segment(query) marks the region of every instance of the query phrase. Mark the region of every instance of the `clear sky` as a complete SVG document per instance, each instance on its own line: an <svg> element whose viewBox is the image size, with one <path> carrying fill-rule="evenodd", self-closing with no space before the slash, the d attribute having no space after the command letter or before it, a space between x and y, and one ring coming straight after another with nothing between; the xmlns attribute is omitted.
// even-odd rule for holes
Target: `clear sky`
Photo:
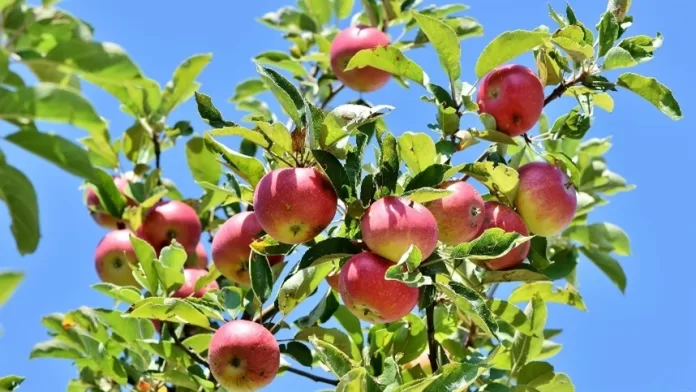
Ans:
<svg viewBox="0 0 696 392"><path fill-rule="evenodd" d="M610 167L638 186L635 191L618 195L591 216L591 221L608 221L618 224L631 235L633 256L620 259L629 279L625 296L586 259L579 266L580 289L590 311L585 313L558 305L550 305L549 326L565 328L557 339L565 347L552 361L558 371L569 373L579 391L693 391L693 374L696 370L696 344L691 336L696 327L691 283L696 271L692 249L696 214L689 202L694 186L692 151L696 143L692 71L692 31L685 26L683 16L696 12L696 5L686 0L634 1L632 12L636 22L629 35L662 33L666 41L654 60L635 68L636 72L655 77L674 90L686 118L676 123L639 98L624 90L615 95L616 109L612 115L598 110L591 136L613 135L614 146L607 156ZM38 192L43 238L36 254L20 258L11 237L6 209L0 209L0 268L23 269L28 275L16 294L0 311L0 375L19 374L27 377L22 391L61 391L77 371L66 361L46 359L27 360L32 345L47 338L39 317L54 312L64 312L80 306L110 307L110 300L89 288L97 279L93 264L94 249L105 232L95 226L81 202L80 180L1 141L0 146L9 161L29 175ZM195 53L213 52L213 60L201 77L202 91L211 96L228 119L239 120L242 115L226 102L237 82L255 75L251 58L263 50L288 48L279 32L263 27L255 18L288 4L289 0L240 1L218 0L184 1L102 0L64 0L62 6L95 26L97 39L121 44L149 76L164 84L180 61ZM463 41L463 79L472 82L474 61L485 44L502 31L554 23L547 16L547 1L469 0L469 14L483 22L485 37ZM424 131L434 117L433 107L418 100L424 92L416 86L407 92L392 81L384 90L365 96L375 104L388 103L398 108L386 119L393 132ZM188 173L181 144L163 156L164 174L173 179L187 197L201 194ZM121 134L130 124L130 118L120 112L115 100L95 88L86 88L101 115L109 120L113 134ZM572 3L581 21L594 26L606 3L602 0L577 0ZM445 83L433 51L424 48L410 54L436 82ZM288 374L275 381L266 391L321 389L319 385ZM206 130L191 100L174 113L171 120L191 119L197 132ZM570 99L551 105L547 112L552 121L572 104ZM44 131L55 130L75 139L84 135L79 129L46 125ZM474 159L478 151L465 152L463 159ZM356 98L355 93L343 92L340 99ZM0 137L13 130L1 124ZM554 7L562 9L566 2L553 0Z"/></svg>

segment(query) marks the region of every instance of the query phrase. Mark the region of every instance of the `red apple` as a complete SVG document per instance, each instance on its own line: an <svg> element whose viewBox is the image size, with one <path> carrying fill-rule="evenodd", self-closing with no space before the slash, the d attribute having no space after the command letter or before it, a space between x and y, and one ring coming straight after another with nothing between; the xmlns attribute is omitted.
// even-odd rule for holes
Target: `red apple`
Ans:
<svg viewBox="0 0 696 392"><path fill-rule="evenodd" d="M169 245L172 239L176 239L184 248L189 253L194 252L199 241L202 229L200 221L196 212L192 207L181 201L174 200L170 201L161 201L148 212L138 232L138 236L146 241L157 250L159 250Z"/></svg>
<svg viewBox="0 0 696 392"><path fill-rule="evenodd" d="M337 195L328 178L322 173L312 168L282 168L271 171L264 176L257 185L254 195L253 205L255 213L261 228L279 242L289 244L300 244L313 239L331 223L336 213L337 205Z"/></svg>
<svg viewBox="0 0 696 392"><path fill-rule="evenodd" d="M208 256L206 251L202 244L200 241L196 247L194 252L189 254L186 262L185 267L189 268L193 268L206 269L208 265Z"/></svg>
<svg viewBox="0 0 696 392"><path fill-rule="evenodd" d="M133 275L132 270L128 264L137 264L138 261L130 239L130 231L125 229L112 231L106 234L97 246L95 254L95 265L97 273L101 281L114 284L120 286L131 286L140 287Z"/></svg>
<svg viewBox="0 0 696 392"><path fill-rule="evenodd" d="M332 43L330 51L330 55L331 67L337 78L347 86L352 89L361 92L368 92L377 90L386 84L391 77L391 74L380 69L369 66L362 68L356 68L350 71L344 71L350 60L355 54L364 49L372 49L380 46L384 47L390 44L390 40L388 36L378 28L367 26L352 26L343 30L337 34Z"/></svg>
<svg viewBox="0 0 696 392"><path fill-rule="evenodd" d="M250 278L248 268L251 251L250 245L255 239L259 238L263 231L257 219L255 212L242 212L233 216L220 226L213 240L212 247L213 260L217 268L223 276L239 284L250 285ZM280 255L268 256L270 265L274 265L283 261L284 256Z"/></svg>
<svg viewBox="0 0 696 392"><path fill-rule="evenodd" d="M102 208L100 200L96 192L91 188L87 188L86 195L86 202L90 210L90 214L97 224L107 229L115 230L118 229L119 224L125 224L122 220L113 216ZM128 180L123 177L114 176L114 182L118 190L125 196L125 189L129 184ZM127 198L128 205L133 205L136 203L132 200Z"/></svg>
<svg viewBox="0 0 696 392"><path fill-rule="evenodd" d="M219 286L216 281L212 281L205 286L194 292L196 282L201 278L207 275L208 271L203 269L191 268L184 268L184 284L172 294L172 297L183 298L189 297L191 296L199 298L205 295L209 291L214 290L218 290Z"/></svg>
<svg viewBox="0 0 696 392"><path fill-rule="evenodd" d="M480 230L479 235L488 229L497 227L502 229L506 232L515 232L525 236L529 235L528 229L520 216L511 208L503 204L493 201L487 201L484 205L484 222ZM507 269L521 264L525 259L529 252L531 242L527 241L511 250L503 256L495 259L487 260L487 264L490 269L496 270Z"/></svg>
<svg viewBox="0 0 696 392"><path fill-rule="evenodd" d="M337 292L339 291L339 280L340 274L341 273L337 272L333 274L335 275L328 276L326 279L327 282L330 287Z"/></svg>
<svg viewBox="0 0 696 392"><path fill-rule="evenodd" d="M370 252L364 252L351 257L342 268L339 277L339 292L346 307L358 318L373 323L385 323L397 321L412 311L418 302L419 292L418 288L408 286L404 283L393 280L386 280L384 276L388 268L395 264Z"/></svg>
<svg viewBox="0 0 696 392"><path fill-rule="evenodd" d="M412 245L416 246L421 253L423 261L430 256L436 248L438 240L438 229L436 220L432 213L422 205L402 197L389 196L375 201L367 210L361 219L361 226L363 241L371 251L393 262L397 262L408 249Z"/></svg>
<svg viewBox="0 0 696 392"><path fill-rule="evenodd" d="M519 188L514 205L532 233L547 237L558 234L568 227L575 215L577 204L577 195L571 181L563 171L554 165L544 162L531 162L519 168Z"/></svg>
<svg viewBox="0 0 696 392"><path fill-rule="evenodd" d="M280 365L280 355L278 343L272 334L260 324L245 320L234 320L225 324L215 332L209 344L208 355L211 372L222 387L230 391L255 391L271 383L276 376Z"/></svg>
<svg viewBox="0 0 696 392"><path fill-rule="evenodd" d="M536 123L541 115L544 104L544 90L541 81L533 71L521 65L506 65L497 68L490 72L482 81L477 96L479 108L479 113L487 113L496 119L498 130L511 136L518 136L530 130Z"/></svg>
<svg viewBox="0 0 696 392"><path fill-rule="evenodd" d="M482 198L472 185L462 181L457 181L444 184L440 187L453 192L452 194L441 199L424 204L435 218L437 222L439 233L439 240L446 244L454 246L464 242L468 242L475 238L478 233L483 222L484 214L483 215L484 202Z"/></svg>

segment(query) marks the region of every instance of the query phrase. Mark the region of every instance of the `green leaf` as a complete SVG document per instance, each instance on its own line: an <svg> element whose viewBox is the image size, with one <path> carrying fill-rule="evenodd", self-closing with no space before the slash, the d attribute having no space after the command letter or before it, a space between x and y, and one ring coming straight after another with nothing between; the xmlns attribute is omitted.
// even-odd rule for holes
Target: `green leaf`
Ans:
<svg viewBox="0 0 696 392"><path fill-rule="evenodd" d="M264 15L260 19L261 22L271 27L284 31L298 33L303 31L318 32L319 29L314 20L307 14L291 7L284 7L275 12L271 12Z"/></svg>
<svg viewBox="0 0 696 392"><path fill-rule="evenodd" d="M627 281L627 279L622 267L617 261L608 254L600 250L589 249L581 246L580 251L608 276L621 291L623 293L625 292Z"/></svg>
<svg viewBox="0 0 696 392"><path fill-rule="evenodd" d="M498 36L484 48L477 61L475 68L476 77L481 78L495 68L540 45L550 37L549 32L534 31L516 30L505 32Z"/></svg>
<svg viewBox="0 0 696 392"><path fill-rule="evenodd" d="M176 240L172 240L172 244L163 248L160 253L159 261L154 263L158 278L164 290L168 293L172 292L183 285L185 280L183 270L188 256L183 248Z"/></svg>
<svg viewBox="0 0 696 392"><path fill-rule="evenodd" d="M253 79L248 79L241 82L235 87L235 91L234 96L229 101L236 102L240 101L246 98L252 97L266 90L265 84L259 79L251 78Z"/></svg>
<svg viewBox="0 0 696 392"><path fill-rule="evenodd" d="M299 342L291 341L286 344L280 344L280 350L281 354L285 354L290 356L298 362L304 366L311 367L313 362L312 353L310 349L305 345Z"/></svg>
<svg viewBox="0 0 696 392"><path fill-rule="evenodd" d="M203 138L196 136L189 139L186 145L186 157L189 168L195 181L200 182L205 182L217 184L222 173L222 168L220 163L216 158L217 154L210 148L206 144Z"/></svg>
<svg viewBox="0 0 696 392"><path fill-rule="evenodd" d="M258 145L263 148L268 148L270 145L264 137L262 133L243 127L239 126L233 126L229 127L225 127L214 129L204 133L213 136L240 136L246 140L250 141Z"/></svg>
<svg viewBox="0 0 696 392"><path fill-rule="evenodd" d="M214 105L211 98L203 93L195 92L194 94L197 105L197 109L201 118L209 125L215 128L220 128L228 126L236 126L235 122L225 121L223 118L221 113Z"/></svg>
<svg viewBox="0 0 696 392"><path fill-rule="evenodd" d="M359 368L353 369L343 376L336 387L335 392L377 392L381 391L381 388L376 381L367 371L363 366Z"/></svg>
<svg viewBox="0 0 696 392"><path fill-rule="evenodd" d="M98 81L93 81L90 76L85 79L98 85L115 97L122 103L121 110L134 117L140 117L144 118L150 116L159 107L161 97L160 87L158 83L151 79L141 77L136 79L131 79L121 83L101 83Z"/></svg>
<svg viewBox="0 0 696 392"><path fill-rule="evenodd" d="M391 392L423 392L442 375L433 376L423 379L417 379L406 383L391 390Z"/></svg>
<svg viewBox="0 0 696 392"><path fill-rule="evenodd" d="M480 365L468 363L450 363L441 367L435 374L438 378L423 391L425 392L458 391L464 391L478 379L485 369Z"/></svg>
<svg viewBox="0 0 696 392"><path fill-rule="evenodd" d="M259 130L263 134L272 142L271 149L275 150L276 154L284 152L292 152L292 139L289 131L281 122L275 122L272 124L259 121L255 123ZM273 149L276 145L280 150L280 151ZM261 147L263 145L257 142Z"/></svg>
<svg viewBox="0 0 696 392"><path fill-rule="evenodd" d="M413 81L424 86L429 82L429 78L419 65L407 57L397 48L393 46L388 46L384 47L380 46L373 49L363 49L353 56L346 67L345 71L362 68L370 66Z"/></svg>
<svg viewBox="0 0 696 392"><path fill-rule="evenodd" d="M119 286L109 283L99 283L92 285L92 288L113 298L118 301L124 302L130 304L135 303L143 299L143 297L140 292L140 291L132 287L123 287Z"/></svg>
<svg viewBox="0 0 696 392"><path fill-rule="evenodd" d="M263 255L254 252L253 251L249 262L249 266L251 285L254 293L261 303L263 303L270 297L273 287L273 274L267 258Z"/></svg>
<svg viewBox="0 0 696 392"><path fill-rule="evenodd" d="M257 159L239 153L230 149L214 139L210 135L206 134L204 137L210 142L213 150L220 154L233 171L246 180L253 188L266 173L263 164Z"/></svg>
<svg viewBox="0 0 696 392"><path fill-rule="evenodd" d="M339 303L336 294L333 290L328 290L326 294L313 310L306 316L304 316L294 322L299 328L307 328L315 326L318 323L324 323L329 320L334 313L339 308Z"/></svg>
<svg viewBox="0 0 696 392"><path fill-rule="evenodd" d="M316 149L318 150L312 150L312 154L328 177L341 200L347 201L356 195L356 191L350 187L348 176L344 168L335 156L328 152Z"/></svg>
<svg viewBox="0 0 696 392"><path fill-rule="evenodd" d="M425 276L417 269L420 264L422 259L422 255L419 249L415 245L410 245L407 251L404 253L396 264L388 268L385 274L385 280L395 280L400 281L412 287L418 287L432 284L432 280L429 276Z"/></svg>
<svg viewBox="0 0 696 392"><path fill-rule="evenodd" d="M332 10L332 6L331 1L319 0L303 0L306 6L310 13L318 23L320 25L326 24L331 20Z"/></svg>
<svg viewBox="0 0 696 392"><path fill-rule="evenodd" d="M204 333L200 334L194 335L185 339L182 343L184 346L197 353L201 353L208 350L209 344L212 338L213 334L211 333Z"/></svg>
<svg viewBox="0 0 696 392"><path fill-rule="evenodd" d="M156 252L150 244L134 235L130 234L130 240L138 261L138 267L142 274L142 281L138 280L150 293L158 293L159 279L154 265L157 258Z"/></svg>
<svg viewBox="0 0 696 392"><path fill-rule="evenodd" d="M554 43L564 50L574 61L582 61L589 58L592 58L594 54L594 49L592 45L585 42L584 37L585 34L583 28L577 25L572 24L567 26L555 33L551 40Z"/></svg>
<svg viewBox="0 0 696 392"><path fill-rule="evenodd" d="M329 369L333 373L339 377L343 376L351 370L354 366L352 362L348 356L340 350L331 344L310 335L309 340L313 346L318 357Z"/></svg>
<svg viewBox="0 0 696 392"><path fill-rule="evenodd" d="M538 271L532 267L522 264L517 268L505 270L497 270L487 271L481 282L487 284L501 282L523 282L546 281L550 280L550 277Z"/></svg>
<svg viewBox="0 0 696 392"><path fill-rule="evenodd" d="M646 62L652 59L656 50L661 47L663 40L663 36L658 32L655 38L645 35L641 35L624 39L619 43L619 47L629 52L632 58L638 63Z"/></svg>
<svg viewBox="0 0 696 392"><path fill-rule="evenodd" d="M519 182L519 176L517 171L508 166L494 162L486 161L459 165L451 169L444 175L447 179L454 173L459 172L467 174L487 187L498 199L507 201L507 204L512 205L515 199Z"/></svg>
<svg viewBox="0 0 696 392"><path fill-rule="evenodd" d="M678 120L682 118L682 113L679 105L669 89L654 78L650 78L634 73L624 73L618 78L617 85L632 91L657 107L662 112L668 116L671 120Z"/></svg>
<svg viewBox="0 0 696 392"><path fill-rule="evenodd" d="M351 256L362 252L362 249L358 246L349 238L331 237L319 242L307 250L303 255L301 260L298 264L298 270L299 270L328 261Z"/></svg>
<svg viewBox="0 0 696 392"><path fill-rule="evenodd" d="M313 337L314 337L333 346L338 349L347 356L356 360L360 360L360 353L346 334L335 328L324 328L316 326L300 330L293 339L297 340L310 342Z"/></svg>
<svg viewBox="0 0 696 392"><path fill-rule="evenodd" d="M543 385L536 386L536 389L540 392L575 392L575 388L570 379L566 374L560 373L556 373L551 381Z"/></svg>
<svg viewBox="0 0 696 392"><path fill-rule="evenodd" d="M241 288L228 286L221 289L220 295L220 301L223 305L230 317L234 320L242 311L242 301L243 297Z"/></svg>
<svg viewBox="0 0 696 392"><path fill-rule="evenodd" d="M128 317L151 319L179 323L190 324L208 329L210 328L208 317L205 315L188 301L176 298L171 298L151 297L143 300L133 305L133 310L128 315Z"/></svg>
<svg viewBox="0 0 696 392"><path fill-rule="evenodd" d="M13 391L22 384L25 379L26 378L14 375L9 375L11 376L0 377L0 391L8 391L12 392ZM0 9L2 8L0 5Z"/></svg>
<svg viewBox="0 0 696 392"><path fill-rule="evenodd" d="M609 12L605 12L602 17L598 25L596 26L599 33L598 44L599 42L598 56L601 57L605 56L612 47L618 38L620 27L619 22L613 13Z"/></svg>
<svg viewBox="0 0 696 392"><path fill-rule="evenodd" d="M508 299L511 303L525 302L529 301L536 295L548 302L564 304L571 306L583 311L587 311L587 308L582 297L573 286L568 284L565 289L554 287L553 282L536 282L524 284L518 287L511 293Z"/></svg>
<svg viewBox="0 0 696 392"><path fill-rule="evenodd" d="M0 274L0 307L9 299L20 283L24 279L24 274L20 272L6 271L2 271Z"/></svg>
<svg viewBox="0 0 696 392"><path fill-rule="evenodd" d="M333 0L334 11L336 15L339 20L344 19L350 16L354 6L354 0Z"/></svg>
<svg viewBox="0 0 696 392"><path fill-rule="evenodd" d="M534 332L531 327L531 322L521 310L511 303L500 299L492 299L487 301L489 307L494 314L521 333L530 336L534 336ZM543 337L542 335L537 337Z"/></svg>
<svg viewBox="0 0 696 392"><path fill-rule="evenodd" d="M535 295L525 310L526 315L530 321L532 331L534 336L528 336L521 333L519 331L515 333L510 351L513 373L517 370L521 369L529 360L535 357L540 353L542 348L543 338L535 336L543 336L544 327L547 320L547 308L543 299Z"/></svg>
<svg viewBox="0 0 696 392"><path fill-rule="evenodd" d="M434 164L427 167L427 168L416 175L410 180L403 191L407 192L422 188L433 188L439 185L446 179L450 178L453 174L447 176L445 175L449 172L450 166L441 164Z"/></svg>
<svg viewBox="0 0 696 392"><path fill-rule="evenodd" d="M403 196L408 198L409 200L420 203L424 203L444 198L452 194L453 192L445 189L433 188L418 188L418 189L404 193Z"/></svg>
<svg viewBox="0 0 696 392"><path fill-rule="evenodd" d="M334 267L334 263L322 263L299 270L289 277L281 286L278 296L278 301L279 309L283 314L287 315L316 289L322 281L329 273L333 271Z"/></svg>
<svg viewBox="0 0 696 392"><path fill-rule="evenodd" d="M83 358L83 354L71 344L57 339L54 339L42 342L35 345L32 349L29 356L30 359L41 358L77 359Z"/></svg>
<svg viewBox="0 0 696 392"><path fill-rule="evenodd" d="M435 145L431 137L424 133L405 132L398 139L399 155L413 174L417 174L423 171L428 167L436 162L436 158L437 154Z"/></svg>
<svg viewBox="0 0 696 392"><path fill-rule="evenodd" d="M604 222L606 223L598 223L587 226L573 226L568 228L563 234L563 236L580 243L588 248L597 249L608 253L613 251L622 256L629 256L631 253L629 237L621 228L613 224Z"/></svg>
<svg viewBox="0 0 696 392"><path fill-rule="evenodd" d="M415 12L414 11L413 17L434 48L438 55L441 65L448 74L450 81L458 80L461 74L461 49L459 39L456 33L452 28L442 21L436 18Z"/></svg>
<svg viewBox="0 0 696 392"><path fill-rule="evenodd" d="M364 340L361 327L360 320L343 305L339 305L337 309L333 314L333 316L346 331L350 336L352 340L358 348L362 347Z"/></svg>
<svg viewBox="0 0 696 392"><path fill-rule="evenodd" d="M451 251L450 256L453 259L488 260L495 259L504 256L516 247L530 240L532 237L522 235L515 232L506 232L502 229L496 227L488 229L474 240L458 245Z"/></svg>
<svg viewBox="0 0 696 392"><path fill-rule="evenodd" d="M0 200L4 201L7 206L12 221L11 228L16 244L18 250L22 255L31 254L36 250L41 236L39 220L39 213L36 193L33 186L27 177L20 171L4 162L4 156L0 161Z"/></svg>
<svg viewBox="0 0 696 392"><path fill-rule="evenodd" d="M472 136L478 139L489 141L496 143L500 143L508 145L517 145L516 141L511 137L506 134L501 132L494 129L486 129L481 131L475 130L469 131Z"/></svg>
<svg viewBox="0 0 696 392"><path fill-rule="evenodd" d="M381 196L386 196L395 192L396 190L399 173L399 158L397 148L397 139L390 133L383 138L381 145L380 170L374 178L374 181L380 192Z"/></svg>
<svg viewBox="0 0 696 392"><path fill-rule="evenodd" d="M394 353L402 353L403 355L398 363L405 364L419 357L426 349L428 345L427 336L426 324L421 318L411 312L405 316L401 321L405 324L395 332L392 349Z"/></svg>
<svg viewBox="0 0 696 392"><path fill-rule="evenodd" d="M198 76L211 60L212 54L208 53L206 54L199 54L189 57L178 66L173 75L172 79L165 88L162 94L159 112L163 115L167 115L176 107L190 98L199 87L199 85L194 79Z"/></svg>
<svg viewBox="0 0 696 392"><path fill-rule="evenodd" d="M286 53L281 51L267 51L256 56L254 59L257 63L272 65L279 68L284 69L292 73L293 76L303 78L307 76L307 72L301 63Z"/></svg>
<svg viewBox="0 0 696 392"><path fill-rule="evenodd" d="M9 75L9 56L8 52L4 49L0 49L0 83L3 83L8 75ZM0 4L0 9L1 11L2 7Z"/></svg>
<svg viewBox="0 0 696 392"><path fill-rule="evenodd" d="M457 308L466 315L484 332L490 335L495 335L498 331L498 326L492 313L485 301L476 291L456 281L450 281L448 285L438 283L437 285L442 292L453 301Z"/></svg>
<svg viewBox="0 0 696 392"><path fill-rule="evenodd" d="M552 380L554 376L554 368L551 364L544 362L529 362L520 369L517 378L518 385L526 385L532 387L534 387L546 384Z"/></svg>
<svg viewBox="0 0 696 392"><path fill-rule="evenodd" d="M631 55L628 51L620 47L612 47L607 53L602 66L603 69L608 70L623 68L629 68L637 65L638 64Z"/></svg>
<svg viewBox="0 0 696 392"><path fill-rule="evenodd" d="M278 101L283 109L299 128L304 125L301 119L300 111L304 110L304 100L294 85L277 72L269 68L264 67L257 63L257 71L267 88L271 91Z"/></svg>
<svg viewBox="0 0 696 392"><path fill-rule="evenodd" d="M148 163L154 156L154 145L151 137L149 133L140 122L136 121L134 125L127 129L123 135L121 141L121 148L126 158L135 163Z"/></svg>

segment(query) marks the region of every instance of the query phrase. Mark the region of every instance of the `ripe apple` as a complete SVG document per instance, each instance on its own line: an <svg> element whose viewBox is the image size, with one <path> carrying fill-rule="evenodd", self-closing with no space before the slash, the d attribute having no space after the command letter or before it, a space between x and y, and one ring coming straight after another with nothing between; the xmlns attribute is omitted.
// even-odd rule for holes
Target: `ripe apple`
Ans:
<svg viewBox="0 0 696 392"><path fill-rule="evenodd" d="M260 324L245 320L233 320L225 324L216 331L209 344L208 355L211 372L222 387L230 391L255 391L271 383L276 376L280 365L280 355L278 343L272 334Z"/></svg>
<svg viewBox="0 0 696 392"><path fill-rule="evenodd" d="M138 232L138 236L146 241L158 251L170 244L172 239L176 239L184 248L189 253L193 253L199 242L202 229L200 221L196 212L192 207L181 201L174 200L170 201L162 201L155 205L147 214Z"/></svg>
<svg viewBox="0 0 696 392"><path fill-rule="evenodd" d="M208 291L215 290L219 290L219 286L216 281L212 281L205 286L194 292L195 286L197 281L208 273L207 270L195 268L184 268L184 284L172 294L172 297L180 298L184 298L192 296L199 298L205 295Z"/></svg>
<svg viewBox="0 0 696 392"><path fill-rule="evenodd" d="M487 113L496 119L498 130L511 136L518 136L530 130L536 123L541 115L544 104L544 92L542 83L535 73L523 65L504 65L493 70L482 80L477 96L479 108L479 113Z"/></svg>
<svg viewBox="0 0 696 392"><path fill-rule="evenodd" d="M237 283L248 285L250 284L250 278L248 269L251 250L250 245L255 239L259 238L263 231L259 223L255 212L248 211L236 214L230 218L220 226L213 240L212 247L213 260L217 268L223 276ZM280 255L268 256L270 265L274 265L283 261L284 256Z"/></svg>
<svg viewBox="0 0 696 392"><path fill-rule="evenodd" d="M337 195L328 178L322 173L312 168L281 168L269 172L260 180L254 193L253 205L258 222L263 230L279 242L289 244L300 244L313 239L331 223L336 213L337 205Z"/></svg>
<svg viewBox="0 0 696 392"><path fill-rule="evenodd" d="M449 182L439 187L453 192L452 194L441 199L424 204L435 218L438 226L440 241L448 245L457 245L461 243L470 241L476 237L483 222L484 214L483 215L484 202L482 198L472 185L462 181Z"/></svg>
<svg viewBox="0 0 696 392"><path fill-rule="evenodd" d="M568 176L556 166L546 162L531 162L519 168L519 188L515 202L515 206L531 232L544 237L553 236L563 231L570 223L575 215L577 204L577 197L576 192Z"/></svg>
<svg viewBox="0 0 696 392"><path fill-rule="evenodd" d="M397 321L412 311L418 302L419 292L418 288L408 286L404 283L393 280L386 280L384 276L388 268L395 264L371 252L363 252L351 257L342 268L339 277L339 293L346 307L358 318L373 323L385 323Z"/></svg>
<svg viewBox="0 0 696 392"><path fill-rule="evenodd" d="M388 196L374 202L367 210L361 219L361 229L364 242L372 252L393 262L398 262L402 255L413 245L417 247L421 253L423 261L431 255L437 246L438 238L438 228L436 220L432 213L422 205L404 198L393 196Z"/></svg>
<svg viewBox="0 0 696 392"><path fill-rule="evenodd" d="M119 224L125 224L122 220L113 216L108 212L103 210L100 200L96 192L92 188L88 188L86 192L86 203L90 208L90 214L96 223L104 228L114 230L118 229ZM126 178L118 176L114 176L114 182L118 190L125 196L125 189L129 184L129 182ZM132 199L126 198L129 205L134 205L135 203Z"/></svg>
<svg viewBox="0 0 696 392"><path fill-rule="evenodd" d="M130 239L131 231L124 229L112 231L106 234L99 243L96 249L95 256L95 265L97 273L101 281L114 284L120 286L131 286L140 287L132 273L132 270L128 264L137 264L138 261Z"/></svg>
<svg viewBox="0 0 696 392"><path fill-rule="evenodd" d="M390 40L388 36L378 28L360 25L349 27L343 30L336 35L332 43L330 51L330 57L331 67L337 78L347 86L352 89L361 92L368 92L377 90L386 84L391 77L391 74L380 69L369 66L362 68L356 68L350 71L344 71L350 60L355 54L364 49L372 49L380 46L384 47L390 44Z"/></svg>
<svg viewBox="0 0 696 392"><path fill-rule="evenodd" d="M528 229L520 216L511 208L503 204L493 201L487 201L484 205L484 222L480 230L479 235L488 229L497 227L502 229L506 232L515 232L525 236L529 235ZM511 250L503 256L495 259L488 260L487 263L488 268L495 270L507 269L519 265L524 261L530 250L530 242L527 241Z"/></svg>
<svg viewBox="0 0 696 392"><path fill-rule="evenodd" d="M195 249L194 253L189 253L185 266L187 268L193 268L206 269L208 265L208 256L206 251L201 242L199 242Z"/></svg>
<svg viewBox="0 0 696 392"><path fill-rule="evenodd" d="M339 283L340 271L339 271L330 276L327 277L326 280L328 284L331 288L337 292L339 291Z"/></svg>

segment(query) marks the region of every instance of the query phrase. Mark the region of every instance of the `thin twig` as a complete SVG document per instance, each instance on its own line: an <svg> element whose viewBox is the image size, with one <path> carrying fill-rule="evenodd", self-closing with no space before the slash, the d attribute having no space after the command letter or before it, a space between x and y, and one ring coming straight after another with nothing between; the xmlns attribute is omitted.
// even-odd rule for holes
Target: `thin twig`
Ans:
<svg viewBox="0 0 696 392"><path fill-rule="evenodd" d="M326 109L326 108L332 99L346 87L343 83L341 86L334 90L332 89L330 93L320 107L322 110Z"/></svg>
<svg viewBox="0 0 696 392"><path fill-rule="evenodd" d="M435 339L434 311L435 304L433 303L426 307L426 315L427 337L429 353L428 357L430 362L432 372L434 373L438 370L437 355L437 347Z"/></svg>
<svg viewBox="0 0 696 392"><path fill-rule="evenodd" d="M163 332L165 327L168 329L169 333L174 341L175 345L179 346L193 361L204 367L209 369L209 364L206 360L202 358L196 353L189 350L182 342L175 332L175 328L173 324L167 322L163 322ZM207 379L217 385L217 383L210 371Z"/></svg>
<svg viewBox="0 0 696 392"><path fill-rule="evenodd" d="M305 377L314 381L323 383L335 386L339 384L338 380L331 379L315 375L308 372L290 367L286 367L285 370L292 373Z"/></svg>
<svg viewBox="0 0 696 392"><path fill-rule="evenodd" d="M473 339L476 333L476 325L472 322L469 326L469 333L468 331L467 337L464 343L465 348L469 347L473 347Z"/></svg>
<svg viewBox="0 0 696 392"><path fill-rule="evenodd" d="M278 309L275 302L274 303L270 305L261 311L260 315L256 316L253 321L256 322L262 323L267 321L273 318L278 311Z"/></svg>
<svg viewBox="0 0 696 392"><path fill-rule="evenodd" d="M577 76L567 81L563 81L554 89L550 95L545 98L544 103L544 108L551 102L556 99L561 97L569 88L583 81L588 75L587 73L583 71Z"/></svg>

